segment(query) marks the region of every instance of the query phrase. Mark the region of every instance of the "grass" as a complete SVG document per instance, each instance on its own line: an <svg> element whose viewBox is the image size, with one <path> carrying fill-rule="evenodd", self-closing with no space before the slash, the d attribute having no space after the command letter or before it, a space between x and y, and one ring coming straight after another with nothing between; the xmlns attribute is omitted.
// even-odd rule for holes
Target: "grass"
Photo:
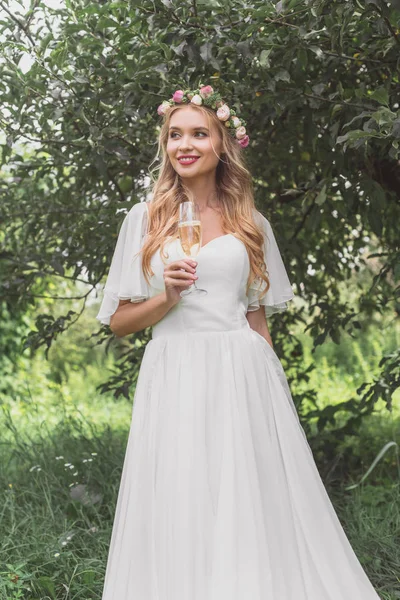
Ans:
<svg viewBox="0 0 400 600"><path fill-rule="evenodd" d="M55 425L42 424L41 428L31 432L19 430L8 413L3 413L3 422L8 428L8 443L2 445L0 480L1 484L0 534L2 539L0 555L0 598L5 600L17 598L41 599L46 598L100 598L110 534L127 436L121 431L105 426L99 427L83 418L69 416ZM18 596L18 588L25 591Z"/></svg>

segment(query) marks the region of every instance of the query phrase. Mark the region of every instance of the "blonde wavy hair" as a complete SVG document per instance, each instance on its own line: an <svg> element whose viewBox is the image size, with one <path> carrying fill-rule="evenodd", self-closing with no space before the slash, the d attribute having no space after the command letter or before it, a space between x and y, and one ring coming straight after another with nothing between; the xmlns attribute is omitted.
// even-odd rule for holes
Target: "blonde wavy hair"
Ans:
<svg viewBox="0 0 400 600"><path fill-rule="evenodd" d="M267 270L264 259L263 248L264 239L262 226L255 222L256 209L254 201L252 178L242 155L243 150L216 115L215 111L209 107L190 105L194 110L202 111L207 117L210 130L212 125L217 128L222 142L221 157L216 170L217 199L222 219L222 225L224 232L233 234L244 243L248 253L250 265L250 273L247 281L246 294L254 279L262 279L266 284L266 288L262 291L260 298L266 294L270 286L269 277L265 274ZM144 275L148 283L150 276L155 274L151 268L151 257L160 248L162 258L168 258L164 246L167 240L178 238L179 203L187 200L196 201L192 193L184 184L181 178L173 167L167 153L167 147L170 117L182 106L173 105L165 113L158 140L157 154L150 166L149 172L152 180L151 192L152 198L148 205L149 211L148 234L142 248L142 266ZM151 166L159 159L161 153L160 165L151 170ZM160 170L158 178L154 178L154 172Z"/></svg>

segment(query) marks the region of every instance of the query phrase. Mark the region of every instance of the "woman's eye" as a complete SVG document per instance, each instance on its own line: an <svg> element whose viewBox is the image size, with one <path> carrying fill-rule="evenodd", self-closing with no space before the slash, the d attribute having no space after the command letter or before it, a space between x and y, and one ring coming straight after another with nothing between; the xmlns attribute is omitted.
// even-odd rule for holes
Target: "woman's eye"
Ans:
<svg viewBox="0 0 400 600"><path fill-rule="evenodd" d="M196 132L197 133L194 135L198 135L198 134L206 136L207 134L204 132ZM171 138L175 138L173 137L178 133L176 132L172 132L170 136Z"/></svg>

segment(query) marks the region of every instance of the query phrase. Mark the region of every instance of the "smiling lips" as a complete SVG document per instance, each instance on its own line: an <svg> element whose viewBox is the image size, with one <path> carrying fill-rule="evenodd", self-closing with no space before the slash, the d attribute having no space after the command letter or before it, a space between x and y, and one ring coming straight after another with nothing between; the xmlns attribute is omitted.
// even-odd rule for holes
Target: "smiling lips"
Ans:
<svg viewBox="0 0 400 600"><path fill-rule="evenodd" d="M197 161L199 157L194 155L187 155L189 156L179 157L178 160L182 165L188 165L192 164Z"/></svg>

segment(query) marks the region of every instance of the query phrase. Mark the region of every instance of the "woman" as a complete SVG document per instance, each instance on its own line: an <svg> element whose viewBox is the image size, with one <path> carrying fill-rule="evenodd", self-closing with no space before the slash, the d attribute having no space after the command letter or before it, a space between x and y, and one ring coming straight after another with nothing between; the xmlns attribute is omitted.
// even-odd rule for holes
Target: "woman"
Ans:
<svg viewBox="0 0 400 600"><path fill-rule="evenodd" d="M374 600L378 597L350 545L324 487L296 411L282 366L273 349L266 317L286 309L294 295L269 222L255 209L250 175L241 156L249 141L244 123L209 85L196 90L179 90L157 110L163 119L158 146L163 158L151 202L135 204L126 217L120 231L97 318L120 337L152 326L152 337L145 350L136 387L131 426L124 463L108 559L102 600ZM184 256L177 235L180 202L190 199L199 204L203 243L195 261ZM196 280L208 294L180 297L180 292Z"/></svg>

